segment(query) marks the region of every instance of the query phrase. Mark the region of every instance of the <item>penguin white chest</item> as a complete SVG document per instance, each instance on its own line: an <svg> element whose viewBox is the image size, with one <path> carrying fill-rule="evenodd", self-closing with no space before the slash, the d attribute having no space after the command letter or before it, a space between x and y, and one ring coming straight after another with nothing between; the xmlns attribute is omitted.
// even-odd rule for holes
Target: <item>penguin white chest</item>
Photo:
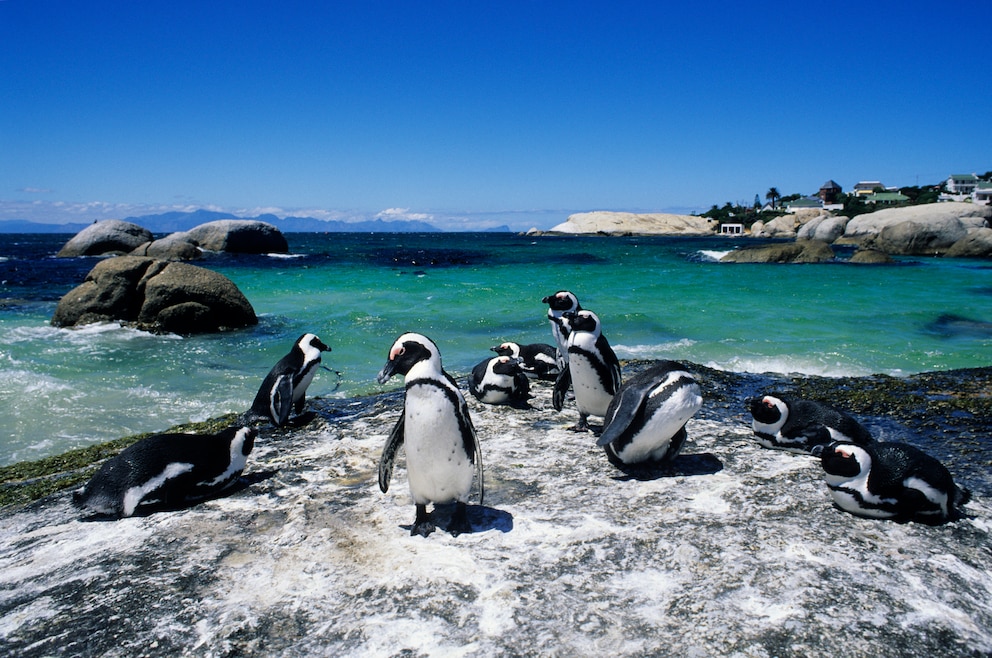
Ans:
<svg viewBox="0 0 992 658"><path fill-rule="evenodd" d="M582 413L599 416L605 416L610 403L614 395L608 391L601 380L600 374L592 360L593 357L581 351L577 351L573 349L570 354L569 365L577 408Z"/></svg>
<svg viewBox="0 0 992 658"><path fill-rule="evenodd" d="M408 389L405 408L405 449L410 490L416 504L443 503L458 501L466 502L471 488L474 467L466 450L458 415L459 411L448 392L437 386L429 385L418 385Z"/></svg>

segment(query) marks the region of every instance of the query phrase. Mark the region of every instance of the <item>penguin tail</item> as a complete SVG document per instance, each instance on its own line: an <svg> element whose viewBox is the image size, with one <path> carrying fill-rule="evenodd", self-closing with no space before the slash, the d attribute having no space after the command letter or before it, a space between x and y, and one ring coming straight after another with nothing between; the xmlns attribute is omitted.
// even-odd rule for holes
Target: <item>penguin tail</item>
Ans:
<svg viewBox="0 0 992 658"><path fill-rule="evenodd" d="M968 503L971 499L972 495L970 490L966 488L960 487L956 487L955 500L955 506L959 507Z"/></svg>
<svg viewBox="0 0 992 658"><path fill-rule="evenodd" d="M85 507L86 495L85 488L81 488L72 492L72 503L74 507L81 509Z"/></svg>

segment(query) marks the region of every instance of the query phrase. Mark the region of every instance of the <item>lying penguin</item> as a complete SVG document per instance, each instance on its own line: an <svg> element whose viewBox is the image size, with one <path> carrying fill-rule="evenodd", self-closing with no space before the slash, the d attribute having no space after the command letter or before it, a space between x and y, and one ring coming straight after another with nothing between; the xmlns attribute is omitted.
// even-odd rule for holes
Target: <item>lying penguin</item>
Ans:
<svg viewBox="0 0 992 658"><path fill-rule="evenodd" d="M873 439L868 431L849 415L825 404L819 402L774 395L766 395L759 398L749 398L745 400L753 417L752 427L757 440L764 447L808 454L817 445L825 445L835 440L845 440L862 445L871 444Z"/></svg>
<svg viewBox="0 0 992 658"><path fill-rule="evenodd" d="M381 385L397 373L405 376L404 408L383 449L378 468L380 490L387 492L394 465L395 455L401 445L405 445L406 463L410 491L416 507L416 515L410 534L427 537L437 528L426 508L428 503L443 504L454 502L455 508L448 531L453 535L471 531L466 508L474 473L479 482L479 505L483 502L484 492L481 451L465 400L454 380L443 370L439 351L435 343L427 337L416 333L407 333L400 336L390 348L387 361L376 379Z"/></svg>
<svg viewBox="0 0 992 658"><path fill-rule="evenodd" d="M703 401L698 383L680 364L672 361L662 361L623 384L610 403L606 413L604 429L596 443L606 450L607 458L615 465L670 461L678 455L687 437L685 424L701 407Z"/></svg>
<svg viewBox="0 0 992 658"><path fill-rule="evenodd" d="M289 418L291 410L298 415L302 412L305 404L305 394L321 361L321 352L332 350L314 334L308 333L299 337L288 354L278 361L262 382L246 418L248 422L268 418L277 427L284 425Z"/></svg>
<svg viewBox="0 0 992 658"><path fill-rule="evenodd" d="M120 519L132 516L139 505L159 503L173 508L216 495L233 485L242 473L258 432L254 427L231 427L213 435L177 434L159 434L142 439L105 462L86 485L73 493L73 502L77 507Z"/></svg>
<svg viewBox="0 0 992 658"><path fill-rule="evenodd" d="M916 521L932 525L959 518L961 514L960 508L970 499L970 492L956 485L947 469L936 459L911 445L889 442L860 445L846 441L836 441L813 450L820 457L828 488L837 507L858 516L899 521Z"/></svg>
<svg viewBox="0 0 992 658"><path fill-rule="evenodd" d="M560 372L557 362L557 348L548 344L538 343L521 345L514 342L505 342L490 349L500 356L507 356L521 360L520 367L528 376L543 380L552 381L556 380Z"/></svg>
<svg viewBox="0 0 992 658"><path fill-rule="evenodd" d="M515 407L527 407L530 396L530 386L528 377L520 366L520 360L507 356L498 356L482 361L474 367L469 377L469 389L473 396L481 402L494 405L507 405Z"/></svg>

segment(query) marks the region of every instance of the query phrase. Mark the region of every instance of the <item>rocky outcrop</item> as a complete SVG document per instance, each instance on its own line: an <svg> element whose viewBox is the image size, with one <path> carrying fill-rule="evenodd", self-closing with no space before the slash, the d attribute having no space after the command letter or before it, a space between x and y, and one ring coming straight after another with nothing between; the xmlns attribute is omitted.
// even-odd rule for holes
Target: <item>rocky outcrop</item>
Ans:
<svg viewBox="0 0 992 658"><path fill-rule="evenodd" d="M647 234L670 235L713 235L716 223L704 217L660 213L640 214L621 212L597 211L570 215L566 222L557 225L549 231L554 233L589 234Z"/></svg>
<svg viewBox="0 0 992 658"><path fill-rule="evenodd" d="M804 240L795 242L781 243L752 247L746 247L729 252L721 258L719 262L738 263L818 263L833 260L835 255L832 249L825 242L809 240Z"/></svg>
<svg viewBox="0 0 992 658"><path fill-rule="evenodd" d="M535 385L531 410L468 403L484 452L486 499L468 508L473 531L454 538L444 530L451 510L437 512L440 530L426 539L408 535L414 514L401 458L387 495L377 485L376 463L403 404L396 392L358 400L311 399L316 419L294 430L263 428L239 485L229 495L186 508L102 523L79 515L66 491L0 514L0 653L12 656L433 656L602 655L625 656L942 656L987 656L992 650L989 483L987 425L989 369L930 377L825 379L736 375L688 365L701 381L705 405L687 425L688 439L679 457L668 467L623 472L610 465L593 435L567 431L577 418L573 407L554 412L549 385ZM942 461L975 495L961 520L937 527L857 518L833 507L817 459L759 447L745 418L744 397L773 389L838 404L884 440L910 440Z"/></svg>
<svg viewBox="0 0 992 658"><path fill-rule="evenodd" d="M885 226L868 244L889 254L898 255L940 255L956 242L967 236L968 230L959 219L951 217L940 217L925 222L907 221Z"/></svg>
<svg viewBox="0 0 992 658"><path fill-rule="evenodd" d="M951 245L944 254L947 257L984 258L992 258L992 228L981 228L972 231L967 235Z"/></svg>
<svg viewBox="0 0 992 658"><path fill-rule="evenodd" d="M880 234L884 228L906 222L915 222L918 226L941 225L956 227L958 222L967 230L984 227L992 216L992 207L975 205L976 204L951 202L884 209L855 217L848 222L845 231L845 238L862 238Z"/></svg>
<svg viewBox="0 0 992 658"><path fill-rule="evenodd" d="M90 272L83 283L62 297L57 306L51 322L55 327L70 327L96 322L119 321L150 331L190 334L239 328L256 324L257 318L250 304L234 283L219 273L192 265L132 256L124 256L99 262Z"/></svg>
<svg viewBox="0 0 992 658"><path fill-rule="evenodd" d="M198 245L186 232L176 232L162 238L144 244L132 251L130 255L143 256L166 260L176 260L183 261L199 259L203 255Z"/></svg>
<svg viewBox="0 0 992 658"><path fill-rule="evenodd" d="M153 237L152 233L139 225L119 220L102 220L94 223L81 231L68 241L57 254L58 257L94 256L112 254L125 254L132 251L144 243L152 241Z"/></svg>
<svg viewBox="0 0 992 658"><path fill-rule="evenodd" d="M287 253L288 243L279 229L272 224L255 220L217 220L200 225L187 232L188 237L202 248L211 251L252 254L275 253Z"/></svg>
<svg viewBox="0 0 992 658"><path fill-rule="evenodd" d="M797 239L817 240L831 244L844 235L847 223L850 221L848 217L822 214L817 216L801 226L798 230L796 234Z"/></svg>

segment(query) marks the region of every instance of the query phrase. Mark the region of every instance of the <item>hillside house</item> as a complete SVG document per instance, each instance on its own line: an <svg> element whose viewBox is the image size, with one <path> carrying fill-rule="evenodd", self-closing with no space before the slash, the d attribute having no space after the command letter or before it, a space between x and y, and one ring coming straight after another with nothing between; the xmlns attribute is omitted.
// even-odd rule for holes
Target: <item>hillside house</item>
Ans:
<svg viewBox="0 0 992 658"><path fill-rule="evenodd" d="M860 198L864 198L873 194L878 187L884 189L884 187L880 181L861 181L856 183L853 189L853 194Z"/></svg>
<svg viewBox="0 0 992 658"><path fill-rule="evenodd" d="M819 190L818 195L824 204L832 204L836 203L838 197L842 192L841 186L833 180L829 180L821 186Z"/></svg>
<svg viewBox="0 0 992 658"><path fill-rule="evenodd" d="M959 196L967 196L973 193L980 179L974 174L953 174L947 178L946 189L949 194Z"/></svg>

